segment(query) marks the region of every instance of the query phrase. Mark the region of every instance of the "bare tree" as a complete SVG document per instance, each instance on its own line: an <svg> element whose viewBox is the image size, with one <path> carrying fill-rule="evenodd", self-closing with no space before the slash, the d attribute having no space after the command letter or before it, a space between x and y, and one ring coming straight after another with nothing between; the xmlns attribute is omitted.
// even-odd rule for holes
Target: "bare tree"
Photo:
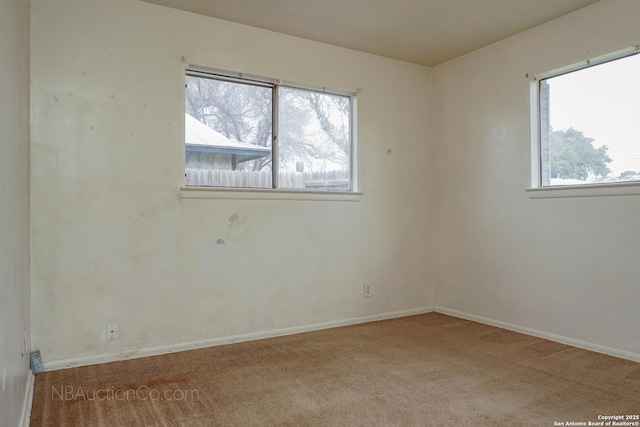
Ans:
<svg viewBox="0 0 640 427"><path fill-rule="evenodd" d="M349 156L349 128L350 106L348 97L344 97L291 88L280 88L279 109L278 160L281 167L301 162L313 165L322 162L344 163ZM187 77L185 94L186 112L231 140L269 147L272 141L272 92L270 88L247 84L195 77ZM241 167L251 170L261 170L271 166L271 155L263 158L245 162Z"/></svg>

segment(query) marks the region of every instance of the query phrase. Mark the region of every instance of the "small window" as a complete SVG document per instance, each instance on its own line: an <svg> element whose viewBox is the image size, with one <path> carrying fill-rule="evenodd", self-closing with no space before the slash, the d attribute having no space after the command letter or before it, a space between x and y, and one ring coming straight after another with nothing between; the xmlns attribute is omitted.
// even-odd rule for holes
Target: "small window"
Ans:
<svg viewBox="0 0 640 427"><path fill-rule="evenodd" d="M187 70L185 89L185 176L187 186L282 189L294 189L310 191L356 191L353 187L353 96L324 89L318 90L282 84L274 80L237 76L220 73Z"/></svg>
<svg viewBox="0 0 640 427"><path fill-rule="evenodd" d="M543 76L535 81L538 87L539 129L539 187L556 186L615 183L640 181L640 129L637 124L640 111L640 57L635 50L592 60Z"/></svg>

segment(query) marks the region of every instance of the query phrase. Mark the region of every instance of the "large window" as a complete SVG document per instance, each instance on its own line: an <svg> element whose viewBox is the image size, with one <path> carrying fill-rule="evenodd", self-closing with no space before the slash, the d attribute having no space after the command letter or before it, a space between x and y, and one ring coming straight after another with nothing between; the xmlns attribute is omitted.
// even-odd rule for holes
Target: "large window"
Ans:
<svg viewBox="0 0 640 427"><path fill-rule="evenodd" d="M634 49L588 61L542 76L536 80L539 111L539 179L538 185L542 187L593 184L603 184L640 181L640 128L637 121L640 116L640 54Z"/></svg>
<svg viewBox="0 0 640 427"><path fill-rule="evenodd" d="M188 70L186 74L185 95L185 175L187 186L292 189L323 191L353 191L353 119L355 99L352 95L324 89L320 90L282 84L278 81L223 73Z"/></svg>

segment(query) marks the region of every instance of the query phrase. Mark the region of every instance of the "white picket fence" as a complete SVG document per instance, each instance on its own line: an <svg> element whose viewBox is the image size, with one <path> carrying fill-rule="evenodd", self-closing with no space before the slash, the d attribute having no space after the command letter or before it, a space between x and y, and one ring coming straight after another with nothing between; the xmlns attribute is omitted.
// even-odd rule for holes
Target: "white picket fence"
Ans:
<svg viewBox="0 0 640 427"><path fill-rule="evenodd" d="M232 187L241 188L272 188L272 171L248 171L212 169L195 169L187 168L185 172L186 186ZM329 190L349 190L349 171L302 172L279 171L278 178L279 188Z"/></svg>

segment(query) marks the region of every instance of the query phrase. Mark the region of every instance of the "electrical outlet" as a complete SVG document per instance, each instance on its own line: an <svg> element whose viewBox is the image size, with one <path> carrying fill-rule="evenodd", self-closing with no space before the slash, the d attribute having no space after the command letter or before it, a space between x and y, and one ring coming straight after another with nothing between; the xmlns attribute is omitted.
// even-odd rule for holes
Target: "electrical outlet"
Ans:
<svg viewBox="0 0 640 427"><path fill-rule="evenodd" d="M107 323L106 328L106 339L109 340L114 340L119 338L119 333L118 324L117 322L113 322L111 323Z"/></svg>
<svg viewBox="0 0 640 427"><path fill-rule="evenodd" d="M366 298L371 297L371 286L372 285L364 283L363 293L363 297Z"/></svg>

